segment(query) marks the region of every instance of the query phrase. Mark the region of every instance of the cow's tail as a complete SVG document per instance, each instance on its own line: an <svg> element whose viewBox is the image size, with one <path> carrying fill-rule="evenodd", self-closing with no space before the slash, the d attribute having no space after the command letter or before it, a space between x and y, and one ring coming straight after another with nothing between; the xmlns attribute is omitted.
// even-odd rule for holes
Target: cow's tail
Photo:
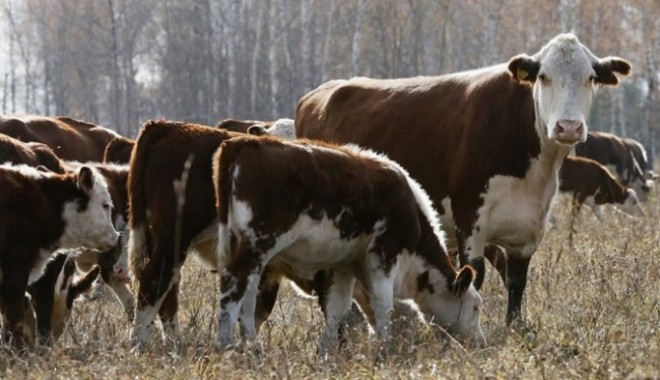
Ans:
<svg viewBox="0 0 660 380"><path fill-rule="evenodd" d="M130 235L128 245L128 264L131 276L135 280L144 267L147 259L148 245L146 230L147 226L147 209L145 187L147 171L151 147L162 137L167 130L164 128L158 128L159 121L153 120L145 122L136 142L136 146L131 155L129 172L127 184L128 192Z"/></svg>
<svg viewBox="0 0 660 380"><path fill-rule="evenodd" d="M230 198L234 181L233 176L233 168L242 146L241 142L245 138L237 138L223 141L213 158L213 176L216 198L216 207L219 225L218 237L217 256L220 269L221 268L229 254L232 241L230 226L229 213L231 205Z"/></svg>

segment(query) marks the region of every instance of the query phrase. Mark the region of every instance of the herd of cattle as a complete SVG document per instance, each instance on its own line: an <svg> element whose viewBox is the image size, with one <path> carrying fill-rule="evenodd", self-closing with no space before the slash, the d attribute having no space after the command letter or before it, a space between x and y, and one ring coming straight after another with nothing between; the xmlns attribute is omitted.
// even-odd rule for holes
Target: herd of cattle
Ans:
<svg viewBox="0 0 660 380"><path fill-rule="evenodd" d="M629 75L631 64L618 57L597 58L570 33L555 37L536 54L515 56L505 64L443 76L380 80L363 78L329 81L302 97L294 118L267 122L226 119L214 127L155 119L145 122L135 141L108 129L66 117L6 116L0 118L0 295L4 343L19 349L53 342L62 332L77 296L88 290L99 275L115 294L132 325L130 338L134 348L144 346L158 317L165 341L178 342L177 318L180 269L190 252L220 273L217 346L232 346L235 326L238 322L243 343L255 344L259 328L272 311L282 279L289 279L305 292L317 295L326 321L320 347L336 344L342 321L354 300L380 339L389 339L389 313L395 300L411 299L425 319L440 324L453 334L478 344L486 342L479 322L485 256L500 273L508 291L507 324L519 318L530 260L543 237L553 198L558 190L572 195L576 207L587 203L600 219L599 205L611 203L632 214L640 213L657 177L641 143L605 133L586 130L593 86L617 85L617 75ZM458 252L458 264L449 253Z"/></svg>

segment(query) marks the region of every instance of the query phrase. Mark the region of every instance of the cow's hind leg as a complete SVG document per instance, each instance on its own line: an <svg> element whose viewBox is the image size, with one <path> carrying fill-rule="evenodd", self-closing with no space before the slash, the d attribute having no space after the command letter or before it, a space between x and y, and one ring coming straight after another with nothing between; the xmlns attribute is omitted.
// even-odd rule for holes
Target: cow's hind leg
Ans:
<svg viewBox="0 0 660 380"><path fill-rule="evenodd" d="M318 350L321 354L325 353L335 347L338 341L340 325L342 324L352 304L352 295L355 284L355 280L353 276L347 273L339 271L327 271L328 276L326 278L324 296L319 298L325 315L326 322L326 326L321 339Z"/></svg>
<svg viewBox="0 0 660 380"><path fill-rule="evenodd" d="M3 342L10 343L13 348L18 349L20 353L24 353L29 343L24 334L26 328L25 324L26 300L25 295L30 271L21 269L19 265L14 265L10 262L6 262L3 268L13 268L10 270L3 270L2 285L0 288L0 306L3 317Z"/></svg>
<svg viewBox="0 0 660 380"><path fill-rule="evenodd" d="M170 346L175 351L177 351L180 345L180 334L177 317L178 305L179 285L178 281L174 278L171 288L166 294L159 311L159 316L162 328L162 338L164 343Z"/></svg>

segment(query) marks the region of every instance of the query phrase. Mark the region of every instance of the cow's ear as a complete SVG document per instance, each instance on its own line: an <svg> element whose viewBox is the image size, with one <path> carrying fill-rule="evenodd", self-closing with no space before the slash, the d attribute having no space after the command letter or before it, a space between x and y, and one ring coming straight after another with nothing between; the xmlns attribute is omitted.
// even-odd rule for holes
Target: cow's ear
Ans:
<svg viewBox="0 0 660 380"><path fill-rule="evenodd" d="M468 289L472 283L475 277L475 271L470 265L466 265L459 271L455 280L452 287L453 292L455 295L462 296Z"/></svg>
<svg viewBox="0 0 660 380"><path fill-rule="evenodd" d="M508 70L513 79L520 82L526 82L535 83L540 67L540 63L531 57L525 54L521 54L510 59L508 63Z"/></svg>
<svg viewBox="0 0 660 380"><path fill-rule="evenodd" d="M86 292L90 289L100 273L100 268L98 265L94 265L94 267L86 273L79 278L74 281L70 288L70 297L73 301L80 295Z"/></svg>
<svg viewBox="0 0 660 380"><path fill-rule="evenodd" d="M78 175L78 187L83 190L88 191L92 189L94 184L94 172L90 168L86 166L82 166L79 170Z"/></svg>
<svg viewBox="0 0 660 380"><path fill-rule="evenodd" d="M632 68L631 64L622 58L614 57L606 57L595 62L593 66L596 76L594 80L594 83L602 85L607 85L616 86L618 83L618 79L615 73L625 76L629 75Z"/></svg>
<svg viewBox="0 0 660 380"><path fill-rule="evenodd" d="M252 125L254 126L250 126L247 130L247 133L251 135L262 136L268 134L266 130L263 126L259 125Z"/></svg>

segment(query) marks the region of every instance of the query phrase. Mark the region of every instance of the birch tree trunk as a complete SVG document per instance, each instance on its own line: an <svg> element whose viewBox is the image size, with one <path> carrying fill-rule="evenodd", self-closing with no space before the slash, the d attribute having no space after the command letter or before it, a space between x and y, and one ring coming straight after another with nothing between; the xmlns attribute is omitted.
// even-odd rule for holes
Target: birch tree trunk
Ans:
<svg viewBox="0 0 660 380"><path fill-rule="evenodd" d="M358 75L359 69L361 51L361 47L360 45L362 37L362 27L366 5L366 0L358 0L356 12L354 31L352 42L351 55L351 76L355 76Z"/></svg>
<svg viewBox="0 0 660 380"><path fill-rule="evenodd" d="M279 117L278 95L279 91L278 64L278 44L279 40L278 27L278 0L269 0L269 40L270 40L268 57L269 57L270 89L270 95L271 113L273 120Z"/></svg>

